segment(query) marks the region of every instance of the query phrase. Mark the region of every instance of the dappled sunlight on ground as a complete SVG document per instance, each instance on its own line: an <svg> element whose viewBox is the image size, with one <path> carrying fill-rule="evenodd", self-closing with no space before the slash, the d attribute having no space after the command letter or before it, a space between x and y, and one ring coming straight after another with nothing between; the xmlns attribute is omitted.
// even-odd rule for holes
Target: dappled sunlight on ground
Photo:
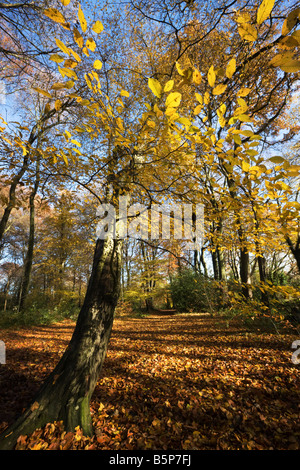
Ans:
<svg viewBox="0 0 300 470"><path fill-rule="evenodd" d="M50 448L91 449L200 449L300 449L300 394L299 365L294 365L291 360L291 345L296 335L280 335L250 331L236 322L227 323L221 318L203 314L187 315L153 315L147 318L117 318L115 322L108 353L103 369L91 401L91 409L95 433L94 438L84 438L77 429L77 434L65 433L60 423L37 432L31 437L20 439L19 448ZM1 332L1 339L5 340L7 351L7 364L0 369L0 389L1 395L0 418L2 430L28 403L65 350L75 325L71 322L66 321L54 325Z"/></svg>

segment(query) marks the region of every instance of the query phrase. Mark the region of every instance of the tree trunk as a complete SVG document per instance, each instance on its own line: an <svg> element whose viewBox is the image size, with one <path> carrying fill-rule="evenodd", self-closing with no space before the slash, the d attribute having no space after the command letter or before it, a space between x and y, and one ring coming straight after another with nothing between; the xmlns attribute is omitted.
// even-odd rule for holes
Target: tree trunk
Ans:
<svg viewBox="0 0 300 470"><path fill-rule="evenodd" d="M243 296L247 299L251 299L251 292L249 284L249 253L247 249L243 247L240 250L240 277L242 285L242 292Z"/></svg>
<svg viewBox="0 0 300 470"><path fill-rule="evenodd" d="M15 206L16 202L16 191L17 187L25 173L28 168L29 163L29 159L28 155L24 156L22 165L18 173L12 178L12 182L10 187L8 204L7 205L0 221L0 242L4 235L10 215Z"/></svg>
<svg viewBox="0 0 300 470"><path fill-rule="evenodd" d="M252 293L251 289L249 285L249 253L246 244L247 241L243 227L242 220L242 212L239 199L236 190L236 186L235 181L230 174L227 174L227 181L229 192L233 202L235 203L234 210L236 221L237 230L240 247L240 268L239 273L242 286L242 294L244 298L248 300L252 297Z"/></svg>
<svg viewBox="0 0 300 470"><path fill-rule="evenodd" d="M219 273L218 260L216 250L211 250L212 264L213 266L214 280L218 280L219 278Z"/></svg>
<svg viewBox="0 0 300 470"><path fill-rule="evenodd" d="M4 298L4 302L3 311L6 311L7 307L8 296L10 284L11 279L9 275L8 274L8 279L6 285L5 284Z"/></svg>
<svg viewBox="0 0 300 470"><path fill-rule="evenodd" d="M224 255L220 248L218 246L217 249L218 266L219 274L219 280L224 281L226 281L226 275L225 264Z"/></svg>
<svg viewBox="0 0 300 470"><path fill-rule="evenodd" d="M198 250L194 250L193 266L195 273L199 273L201 272L200 255Z"/></svg>
<svg viewBox="0 0 300 470"><path fill-rule="evenodd" d="M153 298L151 297L145 299L146 308L147 312L150 312L154 310L153 302Z"/></svg>
<svg viewBox="0 0 300 470"><path fill-rule="evenodd" d="M27 410L14 424L3 432L0 439L0 449L14 449L18 436L30 434L37 428L41 427L50 422L63 420L66 431L72 431L79 425L85 435L92 435L92 425L89 404L105 358L112 328L115 308L118 300L120 287L121 253L122 240L104 240L97 239L91 275L86 294L71 341L58 364L47 379Z"/></svg>
<svg viewBox="0 0 300 470"><path fill-rule="evenodd" d="M24 309L25 304L29 289L32 268L35 238L35 196L36 196L39 184L39 156L37 159L36 175L35 184L33 189L30 195L29 202L30 217L29 224L29 233L28 246L25 260L24 265L24 272L22 280L20 289L19 304L18 310L21 311Z"/></svg>
<svg viewBox="0 0 300 470"><path fill-rule="evenodd" d="M204 249L202 246L200 253L200 261L203 267L204 273L205 278L208 278L208 272L206 263L204 257Z"/></svg>
<svg viewBox="0 0 300 470"><path fill-rule="evenodd" d="M261 251L259 242L257 240L256 245L256 253L259 270L260 282L262 284L261 295L261 299L265 306L269 308L270 304L268 292L265 291L265 284L267 279L266 272L266 260Z"/></svg>
<svg viewBox="0 0 300 470"><path fill-rule="evenodd" d="M285 239L296 262L300 274L300 236L299 234L296 241L294 245L291 239L287 234L285 238Z"/></svg>

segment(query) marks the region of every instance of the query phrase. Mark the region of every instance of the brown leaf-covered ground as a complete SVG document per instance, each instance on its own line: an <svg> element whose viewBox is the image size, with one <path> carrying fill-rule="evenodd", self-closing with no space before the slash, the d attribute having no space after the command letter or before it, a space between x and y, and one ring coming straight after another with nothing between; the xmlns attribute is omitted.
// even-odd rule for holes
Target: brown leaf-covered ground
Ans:
<svg viewBox="0 0 300 470"><path fill-rule="evenodd" d="M155 316L139 319L126 317L116 319L105 365L91 402L95 436L91 438L84 437L79 428L73 433L66 433L61 423L50 423L30 436L23 436L18 439L17 449L37 449L174 450L245 450L288 450L298 450L300 446L300 394L299 365L292 364L291 357L292 353L291 344L298 336L291 334L273 334L248 331L237 322L231 322L228 327L223 319L202 314ZM7 364L0 366L0 432L4 429L34 396L41 383L55 365L69 342L75 323L66 321L48 326L1 331L0 339L6 342Z"/></svg>

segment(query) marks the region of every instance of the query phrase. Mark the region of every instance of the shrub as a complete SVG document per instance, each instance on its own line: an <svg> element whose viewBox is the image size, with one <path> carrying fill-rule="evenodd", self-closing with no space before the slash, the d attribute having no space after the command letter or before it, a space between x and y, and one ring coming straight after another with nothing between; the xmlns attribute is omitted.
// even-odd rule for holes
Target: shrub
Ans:
<svg viewBox="0 0 300 470"><path fill-rule="evenodd" d="M181 312L211 312L211 313L219 308L223 294L221 284L211 279L207 279L190 269L186 269L171 279L170 287L170 291L174 308Z"/></svg>

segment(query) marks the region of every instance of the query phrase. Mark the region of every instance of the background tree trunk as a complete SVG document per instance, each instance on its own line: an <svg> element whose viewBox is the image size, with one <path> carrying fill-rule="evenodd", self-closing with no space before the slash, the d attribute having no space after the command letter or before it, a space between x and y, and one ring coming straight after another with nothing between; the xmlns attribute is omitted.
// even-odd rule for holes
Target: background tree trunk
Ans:
<svg viewBox="0 0 300 470"><path fill-rule="evenodd" d="M293 243L291 239L288 235L286 235L285 239L296 262L300 274L300 236L299 234L296 241L293 245Z"/></svg>
<svg viewBox="0 0 300 470"><path fill-rule="evenodd" d="M36 174L35 183L34 187L30 195L29 202L29 233L28 246L24 264L24 271L21 284L19 298L19 303L18 310L21 311L24 309L25 304L29 289L31 273L32 269L34 248L35 238L35 196L36 196L40 181L39 176L39 158L37 158Z"/></svg>
<svg viewBox="0 0 300 470"><path fill-rule="evenodd" d="M245 299L249 299L253 296L252 295L251 289L249 285L249 254L248 250L244 247L242 246L240 250L240 277L242 285L242 293L245 298ZM240 236L241 244L243 240L243 235ZM242 232L241 230L238 232Z"/></svg>
<svg viewBox="0 0 300 470"><path fill-rule="evenodd" d="M12 182L10 186L8 203L5 208L4 212L0 221L0 242L4 235L10 215L15 206L16 202L16 191L17 187L28 168L29 162L29 158L27 153L23 159L22 165L18 173L12 178Z"/></svg>

